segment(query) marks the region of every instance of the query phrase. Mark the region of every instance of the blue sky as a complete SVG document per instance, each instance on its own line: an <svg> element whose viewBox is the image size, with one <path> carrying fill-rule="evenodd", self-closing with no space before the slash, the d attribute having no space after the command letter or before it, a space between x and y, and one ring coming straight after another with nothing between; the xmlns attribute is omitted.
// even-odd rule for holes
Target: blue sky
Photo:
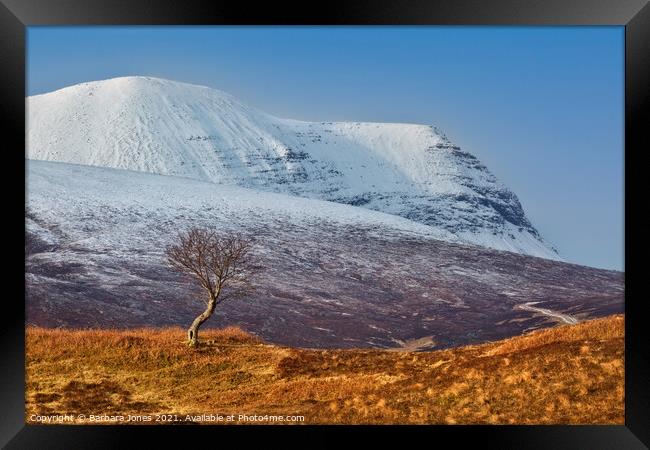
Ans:
<svg viewBox="0 0 650 450"><path fill-rule="evenodd" d="M623 270L624 227L624 27L401 27L29 27L27 44L28 96L81 82L127 75L149 75L210 86L229 92L241 100L277 116L306 120L331 121L341 120L420 123L438 125L450 139L482 160L488 168L517 194L530 220L567 261L603 268Z"/></svg>

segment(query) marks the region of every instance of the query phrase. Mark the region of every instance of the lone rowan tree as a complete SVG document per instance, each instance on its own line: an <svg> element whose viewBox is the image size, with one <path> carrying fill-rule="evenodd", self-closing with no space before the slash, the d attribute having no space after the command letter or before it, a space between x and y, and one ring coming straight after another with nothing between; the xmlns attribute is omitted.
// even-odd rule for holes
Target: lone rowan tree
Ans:
<svg viewBox="0 0 650 450"><path fill-rule="evenodd" d="M241 296L250 290L249 277L256 269L250 250L252 246L252 240L239 234L218 234L214 231L195 227L185 232L179 233L177 242L167 247L166 254L169 264L177 271L192 277L207 294L204 300L206 308L192 323L188 331L188 344L193 347L197 346L199 327L211 317L217 305L230 298Z"/></svg>

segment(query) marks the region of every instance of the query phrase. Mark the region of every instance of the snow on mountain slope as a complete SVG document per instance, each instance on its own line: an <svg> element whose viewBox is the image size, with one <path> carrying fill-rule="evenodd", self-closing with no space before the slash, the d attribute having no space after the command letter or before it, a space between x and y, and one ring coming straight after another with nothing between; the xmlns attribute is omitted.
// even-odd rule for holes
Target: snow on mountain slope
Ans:
<svg viewBox="0 0 650 450"><path fill-rule="evenodd" d="M385 237L398 236L421 237L460 242L448 231L419 223L397 216L338 203L268 192L263 192L231 185L222 185L184 178L64 163L31 160L27 162L27 205L30 211L37 211L41 220L48 223L58 223L57 229L75 241L79 235L78 223L82 222L86 228L106 227L107 217L112 217L112 235L122 235L110 246L125 251L135 245L139 239L148 242L159 240L158 231L151 229L151 217L157 217L167 225L175 223L177 227L188 226L197 223L235 231L248 228L252 225L273 228L276 223L290 223L294 226L307 228L315 224L364 227ZM28 219L27 228L39 232L38 223ZM89 238L102 242L101 236ZM93 216L101 223L93 222Z"/></svg>
<svg viewBox="0 0 650 450"><path fill-rule="evenodd" d="M186 326L200 313L202 293L191 291L192 284L167 266L163 251L180 230L193 226L239 231L255 237L254 253L261 269L251 281L256 289L244 299L225 302L206 326L240 325L273 343L313 347L396 347L407 341L426 337L437 348L498 339L562 322L562 317L580 320L623 312L624 274L447 241L455 239L449 232L392 215L353 206L183 178L64 163L29 160L27 164L26 259L26 322L47 327L89 327Z"/></svg>
<svg viewBox="0 0 650 450"><path fill-rule="evenodd" d="M412 124L305 122L277 118L243 104L233 97L215 89L148 77L124 77L103 81L84 83L27 99L28 121L27 158L142 171L344 203L399 216L446 231L463 242L553 259L560 259L555 250L545 242L526 217L516 196L502 184L472 155L455 146L438 130L429 126Z"/></svg>

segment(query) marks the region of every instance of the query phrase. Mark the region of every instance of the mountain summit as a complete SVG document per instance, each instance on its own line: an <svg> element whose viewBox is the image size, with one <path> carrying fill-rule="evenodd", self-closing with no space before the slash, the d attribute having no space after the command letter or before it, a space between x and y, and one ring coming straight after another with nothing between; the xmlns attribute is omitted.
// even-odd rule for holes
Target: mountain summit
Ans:
<svg viewBox="0 0 650 450"><path fill-rule="evenodd" d="M436 127L412 124L345 122L308 122L277 118L242 103L231 95L211 88L149 77L123 77L108 80L84 83L27 99L28 121L27 155L29 159L55 161L156 173L348 204L395 215L443 230L461 242L552 259L559 259L555 250L544 240L526 217L516 195L496 179L477 158L455 145Z"/></svg>

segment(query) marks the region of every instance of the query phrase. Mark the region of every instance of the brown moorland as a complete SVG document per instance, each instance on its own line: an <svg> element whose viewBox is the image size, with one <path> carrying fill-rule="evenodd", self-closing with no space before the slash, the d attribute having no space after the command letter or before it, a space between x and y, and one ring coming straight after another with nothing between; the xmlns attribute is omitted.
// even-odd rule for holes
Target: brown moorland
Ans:
<svg viewBox="0 0 650 450"><path fill-rule="evenodd" d="M115 330L77 330L28 327L26 334L26 421L33 423L32 415L72 414L75 418L70 423L90 423L76 419L77 415L150 415L155 422L156 415L173 415L180 423L201 422L200 414L236 415L304 416L304 421L291 423L330 424L624 424L624 316L614 316L542 330L492 343L427 352L356 349L313 350L268 345L238 328L204 331L200 348L192 349L184 345L185 331L179 328Z"/></svg>

